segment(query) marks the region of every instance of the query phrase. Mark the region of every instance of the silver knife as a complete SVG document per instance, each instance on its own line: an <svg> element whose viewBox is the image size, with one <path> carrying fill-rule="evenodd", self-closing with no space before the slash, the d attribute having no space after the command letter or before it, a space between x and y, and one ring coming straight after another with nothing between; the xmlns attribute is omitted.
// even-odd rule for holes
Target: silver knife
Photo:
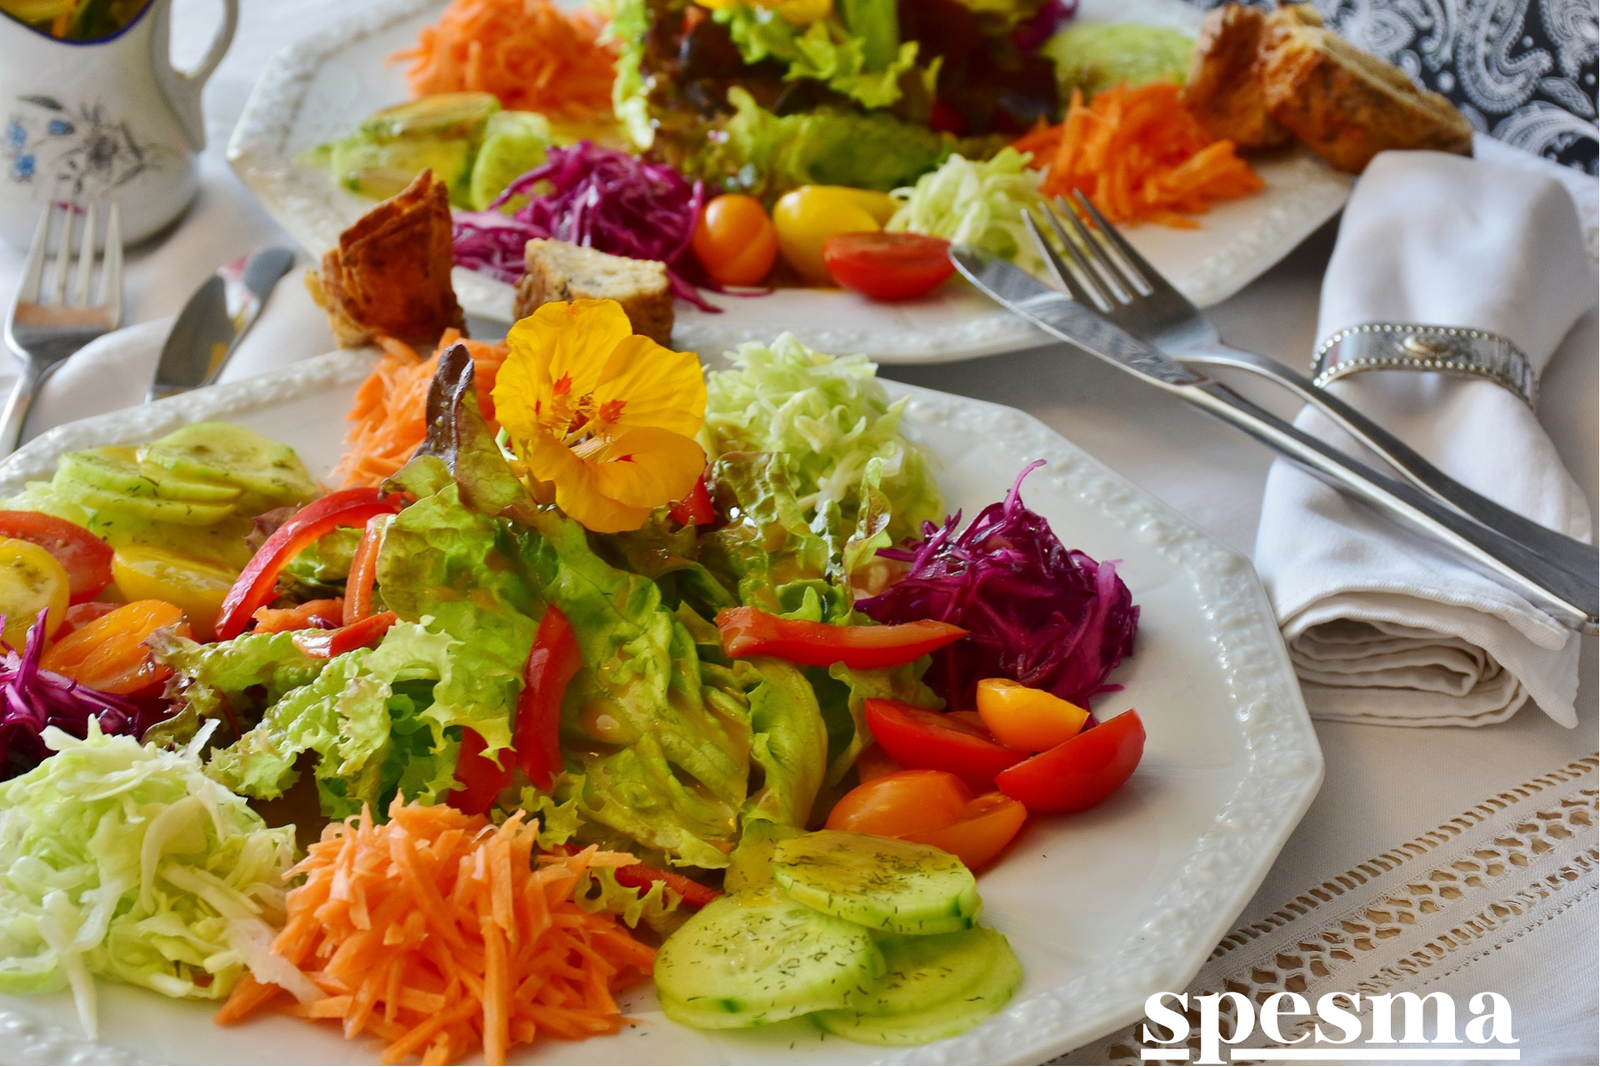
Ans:
<svg viewBox="0 0 1600 1067"><path fill-rule="evenodd" d="M1118 328L1065 293L1048 286L1011 263L983 250L955 245L949 254L957 269L980 290L1051 335L1118 366L1232 424L1300 464L1336 488L1362 500L1455 549L1480 570L1536 602L1565 625L1589 634L1600 632L1600 575L1575 572L1435 501L1413 487L1353 459L1244 399L1223 385Z"/></svg>
<svg viewBox="0 0 1600 1067"><path fill-rule="evenodd" d="M201 386L213 381L259 314L274 285L292 265L296 254L287 248L271 247L240 257L222 267L193 294L176 319L166 341L147 398L152 401Z"/></svg>

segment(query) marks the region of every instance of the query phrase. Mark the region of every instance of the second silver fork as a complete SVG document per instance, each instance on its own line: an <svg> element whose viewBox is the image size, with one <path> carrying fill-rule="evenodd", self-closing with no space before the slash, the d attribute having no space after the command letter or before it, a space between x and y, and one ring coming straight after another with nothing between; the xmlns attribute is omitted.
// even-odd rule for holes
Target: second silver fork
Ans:
<svg viewBox="0 0 1600 1067"><path fill-rule="evenodd" d="M1393 435L1303 375L1271 359L1224 344L1213 323L1120 235L1085 195L1074 190L1078 211L1058 196L1053 209L1040 212L1067 254L1065 260L1029 211L1023 221L1058 282L1079 302L1099 312L1113 323L1182 363L1234 367L1273 380L1314 406L1382 458L1417 489L1466 516L1585 574L1600 571L1597 549L1538 524L1455 481ZM1092 228L1079 218L1079 212L1092 223Z"/></svg>
<svg viewBox="0 0 1600 1067"><path fill-rule="evenodd" d="M9 455L20 442L27 416L42 383L61 363L92 340L120 327L123 313L122 249L119 206L113 202L107 213L103 260L96 285L95 269L99 204L92 201L86 209L71 202L62 204L52 201L45 209L31 245L19 288L5 320L5 343L24 365L0 416L0 456ZM56 230L54 261L46 278L52 229ZM74 223L81 216L76 257L74 259ZM59 228L51 225L60 208Z"/></svg>

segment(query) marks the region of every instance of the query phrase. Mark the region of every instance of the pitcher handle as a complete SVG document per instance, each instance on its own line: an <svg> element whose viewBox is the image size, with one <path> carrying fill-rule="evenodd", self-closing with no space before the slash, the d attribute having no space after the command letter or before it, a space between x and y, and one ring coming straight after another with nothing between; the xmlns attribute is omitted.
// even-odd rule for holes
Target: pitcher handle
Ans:
<svg viewBox="0 0 1600 1067"><path fill-rule="evenodd" d="M155 68L158 79L194 151L199 152L205 148L206 136L201 101L203 87L227 52L236 31L239 15L239 0L222 0L223 16L217 31L206 53L195 67L185 71L178 71L172 66L170 56L170 5L164 4L157 9L162 23L156 26L152 45L161 51L156 58Z"/></svg>

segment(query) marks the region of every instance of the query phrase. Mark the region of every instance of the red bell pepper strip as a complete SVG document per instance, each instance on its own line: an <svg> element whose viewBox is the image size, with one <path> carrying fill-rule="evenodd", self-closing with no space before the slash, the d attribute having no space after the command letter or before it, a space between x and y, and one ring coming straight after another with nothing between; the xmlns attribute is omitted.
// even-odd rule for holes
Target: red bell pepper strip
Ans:
<svg viewBox="0 0 1600 1067"><path fill-rule="evenodd" d="M474 815L485 814L503 789L510 784L512 776L511 752L502 749L499 765L483 754L485 745L483 737L469 727L463 727L454 777L462 784L446 796L446 802L457 810Z"/></svg>
<svg viewBox="0 0 1600 1067"><path fill-rule="evenodd" d="M368 519L362 536L353 554L349 575L347 579L343 613L343 623L349 626L371 615L372 595L375 582L378 555L381 543L382 514Z"/></svg>
<svg viewBox="0 0 1600 1067"><path fill-rule="evenodd" d="M583 665L582 655L569 621L557 607L550 605L542 618L525 667L524 686L518 698L513 739L518 764L537 788L549 790L554 778L564 767L559 740L562 706L567 686Z"/></svg>
<svg viewBox="0 0 1600 1067"><path fill-rule="evenodd" d="M647 891L655 881L664 882L669 889L679 894L684 904L691 908L700 909L722 895L721 891L703 885L683 875L639 864L629 864L615 869L614 876L618 885Z"/></svg>
<svg viewBox="0 0 1600 1067"><path fill-rule="evenodd" d="M397 618L393 612L383 612L349 625L333 629L299 631L293 638L294 645L306 655L315 658L330 659L358 648L375 646L396 622Z"/></svg>
<svg viewBox="0 0 1600 1067"><path fill-rule="evenodd" d="M397 513L404 504L399 496L381 497L376 488L355 488L331 493L308 504L275 531L255 554L225 598L215 629L218 640L229 640L244 632L256 610L271 601L279 573L299 553L336 527L364 526L372 516Z"/></svg>
<svg viewBox="0 0 1600 1067"><path fill-rule="evenodd" d="M864 716L867 727L878 746L891 758L905 768L942 770L957 775L977 794L995 790L997 774L1027 758L1027 754L1000 745L981 728L951 714L931 711L893 700L873 698L864 703Z"/></svg>
<svg viewBox="0 0 1600 1067"><path fill-rule="evenodd" d="M808 666L827 666L840 662L853 669L903 666L966 635L966 629L932 619L894 625L834 625L782 618L751 607L739 607L720 611L716 619L725 652L735 658L765 655Z"/></svg>
<svg viewBox="0 0 1600 1067"><path fill-rule="evenodd" d="M669 512L670 518L681 525L707 525L715 522L717 515L703 474L698 480L688 496L670 505Z"/></svg>
<svg viewBox="0 0 1600 1067"><path fill-rule="evenodd" d="M253 615L255 632L271 633L316 628L338 628L343 614L343 603L340 597L307 601L289 608L259 608Z"/></svg>

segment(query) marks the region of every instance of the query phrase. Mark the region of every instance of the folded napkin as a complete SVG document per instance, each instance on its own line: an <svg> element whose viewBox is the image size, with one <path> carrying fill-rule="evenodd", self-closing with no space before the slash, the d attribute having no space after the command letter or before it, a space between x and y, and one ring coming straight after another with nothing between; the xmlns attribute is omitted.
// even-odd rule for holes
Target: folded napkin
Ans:
<svg viewBox="0 0 1600 1067"><path fill-rule="evenodd" d="M1561 724L1574 727L1580 641L1537 606L1465 566L1448 550L1354 502L1284 460L1269 472L1256 546L1256 565L1271 596L1312 715L1329 719L1399 725L1482 725L1505 720L1530 698ZM1322 291L1319 339L1355 325L1380 322L1472 327L1507 337L1542 371L1571 325L1595 303L1596 277L1571 193L1553 177L1529 169L1429 152L1392 152L1379 155L1360 179L1345 211ZM1328 387L1459 481L1543 525L1587 541L1591 527L1589 507L1532 411L1517 395L1487 379L1402 370L1357 372ZM1328 420L1307 407L1295 425L1351 455L1383 465Z"/></svg>

